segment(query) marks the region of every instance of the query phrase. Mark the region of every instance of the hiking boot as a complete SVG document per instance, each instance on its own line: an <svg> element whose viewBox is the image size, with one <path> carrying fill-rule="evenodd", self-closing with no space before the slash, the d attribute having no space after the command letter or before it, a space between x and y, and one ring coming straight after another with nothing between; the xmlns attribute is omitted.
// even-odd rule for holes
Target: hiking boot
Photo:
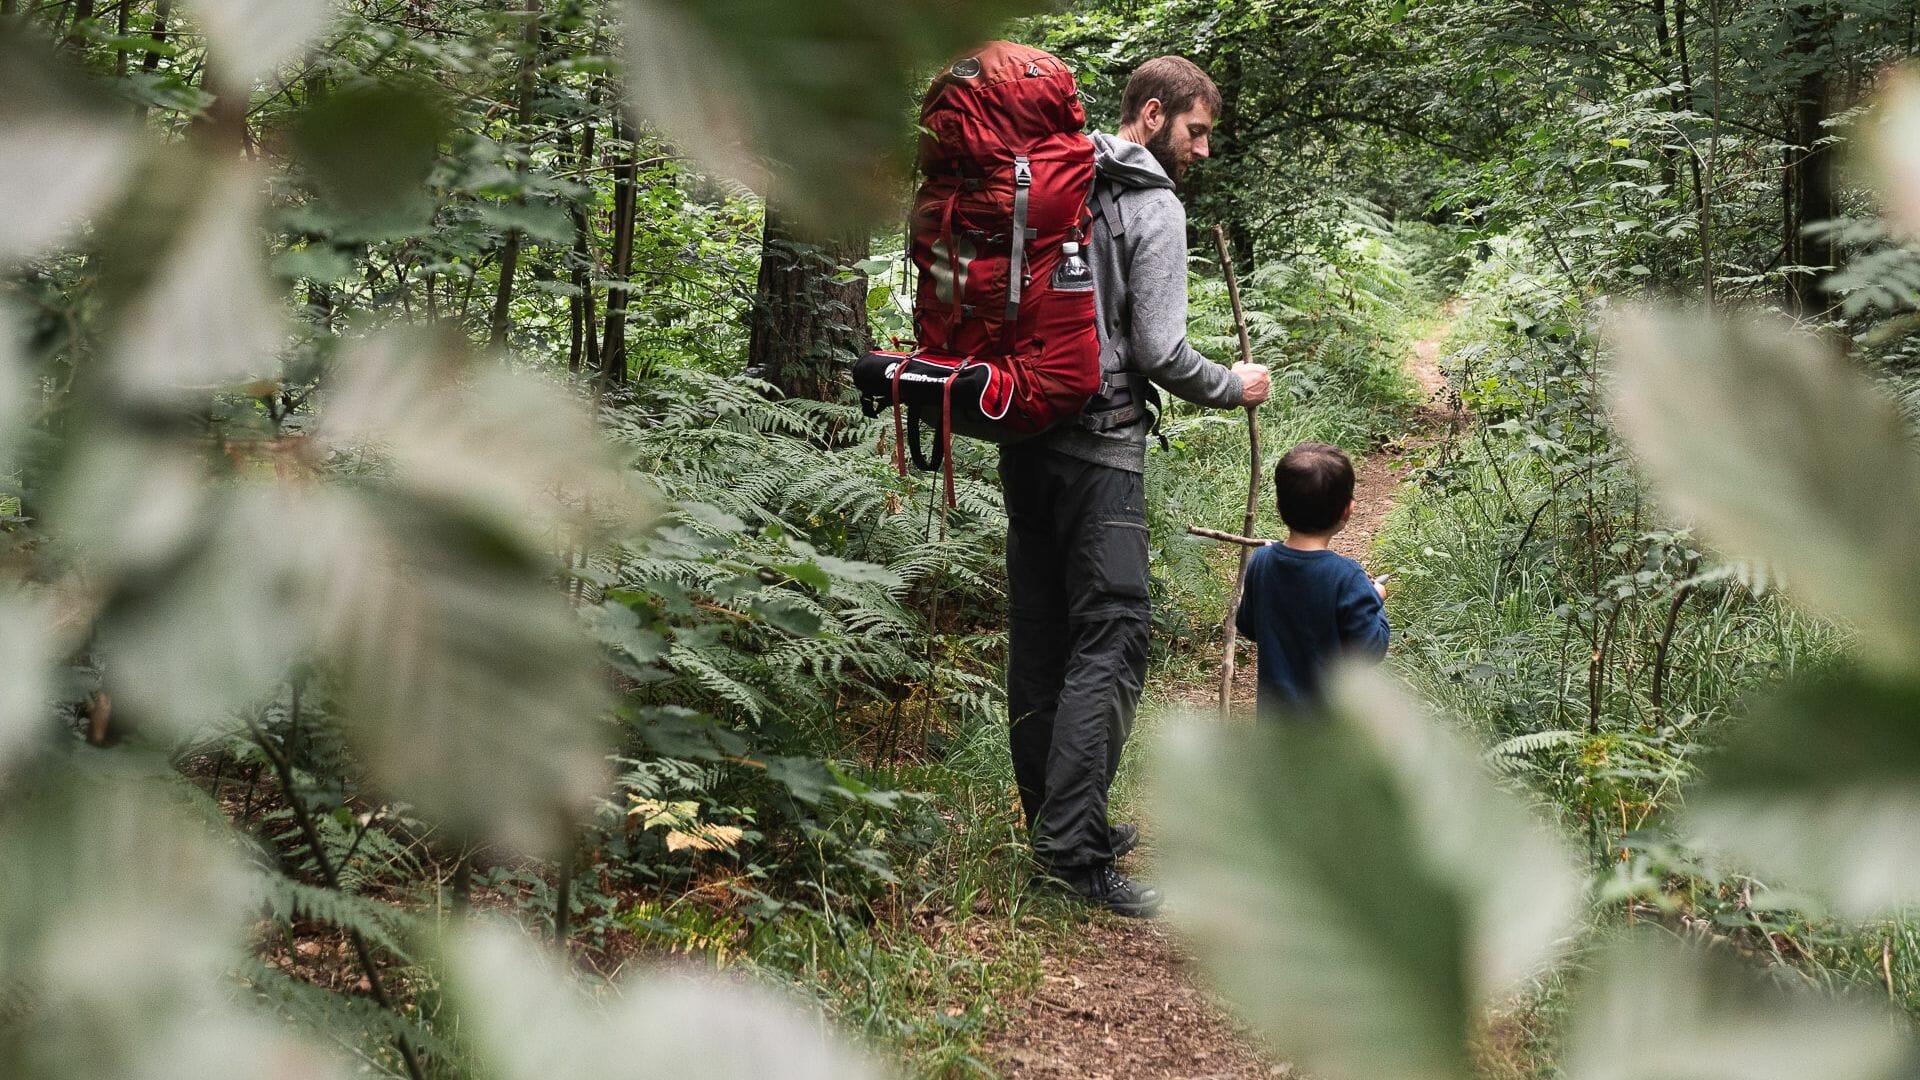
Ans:
<svg viewBox="0 0 1920 1080"><path fill-rule="evenodd" d="M1060 871L1059 878L1072 893L1089 904L1128 917L1152 918L1157 912L1163 899L1159 890L1134 881L1114 868L1110 863L1097 866Z"/></svg>
<svg viewBox="0 0 1920 1080"><path fill-rule="evenodd" d="M1139 828L1130 822L1110 826L1110 841L1113 855L1115 859L1122 857L1136 848L1139 842Z"/></svg>

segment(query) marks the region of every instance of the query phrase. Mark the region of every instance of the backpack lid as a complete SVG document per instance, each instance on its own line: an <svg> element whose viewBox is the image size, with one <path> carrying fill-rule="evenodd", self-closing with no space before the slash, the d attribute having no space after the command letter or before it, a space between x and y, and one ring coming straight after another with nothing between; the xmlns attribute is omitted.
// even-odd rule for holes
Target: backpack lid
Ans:
<svg viewBox="0 0 1920 1080"><path fill-rule="evenodd" d="M1006 162L1063 133L1078 133L1085 127L1086 117L1072 73L1064 63L1045 51L1006 41L992 41L953 62L934 79L921 107L920 165L927 172L977 171L977 162Z"/></svg>

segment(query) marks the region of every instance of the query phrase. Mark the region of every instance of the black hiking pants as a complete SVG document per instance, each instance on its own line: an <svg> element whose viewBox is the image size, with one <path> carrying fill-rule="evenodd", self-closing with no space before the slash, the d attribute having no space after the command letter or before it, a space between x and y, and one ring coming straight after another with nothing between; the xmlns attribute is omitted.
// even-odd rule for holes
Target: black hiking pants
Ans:
<svg viewBox="0 0 1920 1080"><path fill-rule="evenodd" d="M1149 635L1148 540L1141 475L1064 456L1029 444L1002 449L1000 469L1009 521L1007 562L1010 620L1008 683L1011 752L1022 804L1037 859L1052 870L1065 870L1110 863L1113 855L1108 817L1108 793L1133 721L1145 676Z"/></svg>

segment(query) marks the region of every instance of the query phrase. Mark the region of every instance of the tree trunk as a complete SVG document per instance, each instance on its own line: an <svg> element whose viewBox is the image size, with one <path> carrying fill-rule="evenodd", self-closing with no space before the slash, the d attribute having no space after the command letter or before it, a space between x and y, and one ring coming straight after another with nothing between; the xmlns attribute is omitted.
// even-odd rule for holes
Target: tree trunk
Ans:
<svg viewBox="0 0 1920 1080"><path fill-rule="evenodd" d="M129 36L131 7L133 0L119 0L116 18L116 35L119 40L115 47L115 77L123 77L127 74L128 53L126 43Z"/></svg>
<svg viewBox="0 0 1920 1080"><path fill-rule="evenodd" d="M167 27L173 0L158 0L155 9L150 37L156 46L164 43L168 34ZM141 70L148 73L155 72L161 58L157 47L146 51Z"/></svg>
<svg viewBox="0 0 1920 1080"><path fill-rule="evenodd" d="M95 0L77 0L66 38L66 43L69 47L78 49L85 45L82 34L83 24L92 19L95 13Z"/></svg>
<svg viewBox="0 0 1920 1080"><path fill-rule="evenodd" d="M1807 227L1837 217L1834 183L1835 157L1831 145L1816 146L1826 135L1822 123L1830 113L1830 87L1825 54L1835 19L1827 3L1802 5L1794 10L1791 49L1804 66L1794 102L1794 141L1801 148L1792 164L1789 179L1794 196L1795 265L1838 268L1838 250L1830 235L1808 235ZM1830 299L1820 276L1802 275L1791 278L1793 308L1802 315L1825 309Z"/></svg>
<svg viewBox="0 0 1920 1080"><path fill-rule="evenodd" d="M569 209L574 228L571 279L575 292L569 303L570 332L569 353L569 371L576 375L584 369L591 372L599 372L598 331L594 300L594 238L591 215L585 206L575 202ZM576 162L580 182L597 202L597 196L591 184L588 170L592 167L596 150L597 118L591 116L583 126ZM597 85L589 96L590 105L598 106L600 97Z"/></svg>
<svg viewBox="0 0 1920 1080"><path fill-rule="evenodd" d="M1233 262L1251 272L1256 257L1252 209L1258 201L1246 198L1243 186L1249 173L1231 161L1220 159L1192 171L1181 181L1183 196L1192 216L1191 239L1198 245L1211 235L1208 228L1196 222L1212 221L1226 227ZM1222 102L1215 126L1224 138L1235 139L1242 121L1243 60L1237 48L1210 59L1204 66L1216 75Z"/></svg>
<svg viewBox="0 0 1920 1080"><path fill-rule="evenodd" d="M540 0L526 0L524 11L526 15L517 107L517 119L525 157L516 167L523 181L530 166L531 148L523 144L529 138L536 73L540 52ZM515 275L524 238L522 229L509 228L502 256L499 282L491 318L490 345L497 348L505 345L510 325L510 309ZM526 197L522 194L515 197L516 202L524 204Z"/></svg>
<svg viewBox="0 0 1920 1080"><path fill-rule="evenodd" d="M1667 21L1667 0L1652 0L1653 19L1662 80L1671 81L1676 77L1670 66L1674 59L1674 49ZM1671 147L1663 147L1662 152L1662 181L1666 185L1668 195L1677 197L1678 191L1677 150ZM1677 96L1670 96L1668 102L1670 111L1678 113L1683 108Z"/></svg>
<svg viewBox="0 0 1920 1080"><path fill-rule="evenodd" d="M603 387L624 383L627 377L626 316L630 301L630 287L637 208L637 177L639 146L617 118L613 129L616 140L626 137L625 155L614 171L614 246L604 334L600 351L599 376Z"/></svg>
<svg viewBox="0 0 1920 1080"><path fill-rule="evenodd" d="M866 309L867 281L861 273L844 282L835 281L842 268L869 257L870 237L865 233L827 237L808 234L788 222L778 206L769 201L751 327L748 366L788 397L830 401L841 398L842 373L850 369L853 360L872 344Z"/></svg>

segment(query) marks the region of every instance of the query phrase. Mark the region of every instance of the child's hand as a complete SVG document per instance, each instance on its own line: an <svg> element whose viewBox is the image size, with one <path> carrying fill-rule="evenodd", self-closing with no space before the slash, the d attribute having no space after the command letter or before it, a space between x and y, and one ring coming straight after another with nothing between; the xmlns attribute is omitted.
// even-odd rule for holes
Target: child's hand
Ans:
<svg viewBox="0 0 1920 1080"><path fill-rule="evenodd" d="M1381 575L1370 579L1377 593L1383 602L1388 596L1387 582L1390 575L1386 574Z"/></svg>

